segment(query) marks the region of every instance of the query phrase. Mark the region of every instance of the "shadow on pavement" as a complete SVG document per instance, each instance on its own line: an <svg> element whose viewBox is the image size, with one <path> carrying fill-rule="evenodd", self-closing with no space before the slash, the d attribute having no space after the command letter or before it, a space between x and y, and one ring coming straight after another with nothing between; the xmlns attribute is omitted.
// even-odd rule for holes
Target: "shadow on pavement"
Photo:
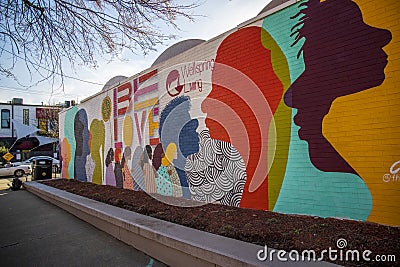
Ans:
<svg viewBox="0 0 400 267"><path fill-rule="evenodd" d="M101 231L68 213L24 190L12 191L3 189L0 193L0 216L1 220L0 235L0 257L2 266L165 266L161 263L156 261L145 254ZM9 179L3 177L1 181Z"/></svg>

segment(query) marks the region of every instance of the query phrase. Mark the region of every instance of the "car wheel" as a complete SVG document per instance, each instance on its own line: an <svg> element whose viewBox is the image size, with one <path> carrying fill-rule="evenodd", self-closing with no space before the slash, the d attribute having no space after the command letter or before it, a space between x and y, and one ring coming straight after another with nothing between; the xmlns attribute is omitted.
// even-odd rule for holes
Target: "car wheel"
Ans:
<svg viewBox="0 0 400 267"><path fill-rule="evenodd" d="M15 176L18 177L22 177L23 176L25 172L24 171L19 169L20 170L16 170L14 173Z"/></svg>

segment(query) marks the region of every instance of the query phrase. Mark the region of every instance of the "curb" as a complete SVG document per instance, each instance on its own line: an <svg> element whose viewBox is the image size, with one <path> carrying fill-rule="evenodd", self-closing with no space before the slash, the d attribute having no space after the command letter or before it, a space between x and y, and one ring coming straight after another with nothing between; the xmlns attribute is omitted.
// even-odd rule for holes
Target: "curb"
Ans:
<svg viewBox="0 0 400 267"><path fill-rule="evenodd" d="M325 262L281 262L277 260L264 262L257 260L257 252L265 248L257 245L209 233L165 221L140 214L103 203L35 182L25 182L24 186L27 190L43 199L52 203L105 232L158 260L170 266L291 266L338 266L333 264Z"/></svg>

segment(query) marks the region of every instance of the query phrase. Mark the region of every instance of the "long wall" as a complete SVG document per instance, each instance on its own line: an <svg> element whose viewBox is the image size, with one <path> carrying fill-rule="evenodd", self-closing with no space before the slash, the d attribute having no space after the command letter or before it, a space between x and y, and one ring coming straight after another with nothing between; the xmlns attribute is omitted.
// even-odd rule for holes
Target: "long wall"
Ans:
<svg viewBox="0 0 400 267"><path fill-rule="evenodd" d="M60 141L62 149L62 177L97 183L208 202L287 213L318 215L322 217L341 217L400 226L400 74L400 18L398 1L344 0L310 0L291 3L271 14L266 13L218 37L194 47L82 102L79 106L68 109L60 114Z"/></svg>

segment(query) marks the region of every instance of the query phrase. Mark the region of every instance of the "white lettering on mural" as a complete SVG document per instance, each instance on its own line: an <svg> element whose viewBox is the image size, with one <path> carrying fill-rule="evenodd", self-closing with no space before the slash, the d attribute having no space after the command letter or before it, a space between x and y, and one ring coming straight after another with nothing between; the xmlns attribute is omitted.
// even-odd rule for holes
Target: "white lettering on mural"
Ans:
<svg viewBox="0 0 400 267"><path fill-rule="evenodd" d="M214 67L214 59L209 59L211 60L208 60L200 62L195 62L195 61L191 63L185 64L184 65L180 67L182 76L187 79L191 76L198 74L202 75L201 74L206 71L213 71Z"/></svg>

